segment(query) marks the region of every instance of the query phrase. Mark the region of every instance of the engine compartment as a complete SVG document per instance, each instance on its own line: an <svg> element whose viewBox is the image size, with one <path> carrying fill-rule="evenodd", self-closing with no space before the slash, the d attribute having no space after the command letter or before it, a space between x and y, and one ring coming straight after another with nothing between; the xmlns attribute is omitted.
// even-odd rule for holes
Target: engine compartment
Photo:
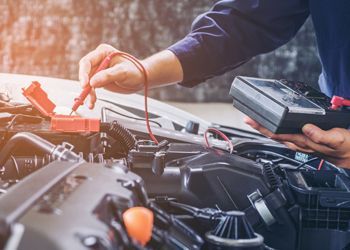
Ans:
<svg viewBox="0 0 350 250"><path fill-rule="evenodd" d="M325 161L320 171L316 169L322 159L301 153L292 151L279 144L254 135L245 135L232 128L220 128L236 145L232 154L223 147L208 148L194 141L189 133L182 133L182 137L176 138L175 132L170 136L154 133L163 140L157 145L148 140L147 135L132 124L128 128L115 119L102 119L99 132L57 132L50 129L49 120L29 104L17 103L4 104L0 108L0 161L1 165L0 232L2 247L15 246L19 249L346 249L350 247L349 227L350 217L350 180L346 171ZM145 207L154 215L151 239L141 245L129 232L122 215L132 207Z"/></svg>

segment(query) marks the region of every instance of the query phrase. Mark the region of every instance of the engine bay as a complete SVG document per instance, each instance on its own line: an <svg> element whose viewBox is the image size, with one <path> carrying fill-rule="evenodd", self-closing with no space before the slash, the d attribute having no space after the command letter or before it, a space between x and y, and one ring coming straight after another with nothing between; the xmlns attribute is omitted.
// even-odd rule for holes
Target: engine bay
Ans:
<svg viewBox="0 0 350 250"><path fill-rule="evenodd" d="M67 132L53 131L50 127L50 120L31 105L2 98L0 106L0 150L1 176L0 203L1 247L7 249L350 249L350 179L346 171L314 156L290 150L282 145L256 134L229 127L214 126L234 142L234 151L230 152L223 141L218 138L212 137L212 149L205 146L201 130L187 131L183 128L171 130L155 126L154 134L161 142L157 145L151 141L140 125L132 122L126 123L108 114L116 111L110 107L102 107L100 131L94 132ZM138 221L128 219L128 213Z"/></svg>

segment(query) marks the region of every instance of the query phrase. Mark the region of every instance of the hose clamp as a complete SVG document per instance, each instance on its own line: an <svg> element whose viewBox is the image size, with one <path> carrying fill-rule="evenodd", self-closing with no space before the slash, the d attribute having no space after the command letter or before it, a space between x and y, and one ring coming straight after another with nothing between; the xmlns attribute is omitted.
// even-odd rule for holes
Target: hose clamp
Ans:
<svg viewBox="0 0 350 250"><path fill-rule="evenodd" d="M273 216L264 199L260 191L257 189L256 191L248 195L247 196L252 205L257 211L267 226L269 226L276 222L276 220L274 216Z"/></svg>

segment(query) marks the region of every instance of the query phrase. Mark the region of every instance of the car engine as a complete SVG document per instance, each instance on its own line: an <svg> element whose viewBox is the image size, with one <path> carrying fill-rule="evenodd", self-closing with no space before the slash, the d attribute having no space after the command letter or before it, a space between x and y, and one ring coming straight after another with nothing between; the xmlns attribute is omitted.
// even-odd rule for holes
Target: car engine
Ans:
<svg viewBox="0 0 350 250"><path fill-rule="evenodd" d="M178 131L166 133L160 127L154 132L161 142L157 145L148 139L147 133L134 124L124 123L112 116L103 115L99 132L67 132L51 131L49 118L44 116L31 104L11 102L2 96L0 108L0 178L0 244L3 249L350 249L350 180L346 171L311 155L293 151L282 145L256 134L229 127L214 126L234 142L234 151L230 152L219 138L212 138L216 143L210 148L197 141L204 135Z"/></svg>

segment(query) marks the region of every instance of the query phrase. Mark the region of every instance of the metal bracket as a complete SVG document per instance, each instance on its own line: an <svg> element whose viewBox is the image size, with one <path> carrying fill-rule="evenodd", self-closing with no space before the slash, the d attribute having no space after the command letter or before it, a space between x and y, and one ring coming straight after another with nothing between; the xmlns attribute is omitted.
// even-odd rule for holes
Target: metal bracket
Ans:
<svg viewBox="0 0 350 250"><path fill-rule="evenodd" d="M64 148L70 151L72 151L74 149L74 145L71 144L67 142L63 142L62 145Z"/></svg>

